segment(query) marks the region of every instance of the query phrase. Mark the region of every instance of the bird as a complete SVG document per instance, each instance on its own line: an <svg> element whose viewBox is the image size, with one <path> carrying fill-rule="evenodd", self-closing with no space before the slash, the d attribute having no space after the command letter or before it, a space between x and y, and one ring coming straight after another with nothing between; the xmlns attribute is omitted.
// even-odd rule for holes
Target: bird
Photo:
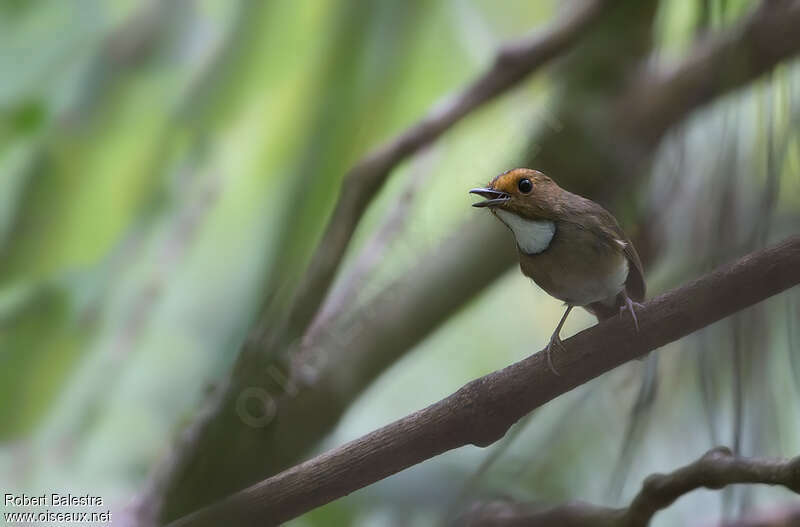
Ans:
<svg viewBox="0 0 800 527"><path fill-rule="evenodd" d="M513 233L516 243L521 271L551 296L564 302L566 309L550 339L546 349L547 364L553 373L560 375L554 366L552 356L554 348L563 349L560 332L573 307L582 307L602 321L628 310L637 333L639 329L636 309L641 308L646 292L643 268L635 247L611 213L593 201L563 189L551 178L540 171L528 168L513 168L494 177L486 187L470 189L469 193L481 196L485 200L473 203L473 207L486 208Z"/></svg>

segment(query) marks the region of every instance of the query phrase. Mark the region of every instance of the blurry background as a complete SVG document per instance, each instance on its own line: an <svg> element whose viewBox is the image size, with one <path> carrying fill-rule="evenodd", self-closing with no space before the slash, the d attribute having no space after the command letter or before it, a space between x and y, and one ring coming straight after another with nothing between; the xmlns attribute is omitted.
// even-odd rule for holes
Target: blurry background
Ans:
<svg viewBox="0 0 800 527"><path fill-rule="evenodd" d="M415 122L433 104L486 69L499 45L553 19L559 2L448 0L439 2L174 0L161 2L80 0L61 1L0 2L0 488L6 493L68 491L101 495L120 511L167 465L179 434L229 376L242 343L255 324L268 332L270 315L285 309L330 215L346 170L371 149ZM670 346L676 350L629 364L557 399L517 425L503 441L486 449L466 448L438 457L295 520L289 525L433 525L475 500L495 497L552 502L580 499L603 504L626 504L648 473L673 469L721 443L747 455L797 455L800 451L799 393L800 292L795 289ZM602 201L639 240L651 296L800 229L800 69L788 61L769 74L679 120L653 151L652 163L618 189L613 181L563 186ZM603 101L575 94L575 81L613 86L596 71L577 71L574 56L538 74L505 96L477 110L439 141L395 170L359 225L334 290L349 292L336 314L346 329L376 302L390 306L402 292L391 289L463 230L495 221L471 207L467 190L514 166L554 167L548 156L585 159L574 123L597 111ZM365 373L344 360L335 367L365 376L333 412L310 405L304 419L328 423L303 440L303 427L283 429L283 442L310 440L309 448L285 456L277 468L358 436L450 394L464 383L543 348L563 309L510 266L485 290L461 284L466 302L449 312L442 323ZM656 65L679 61L699 39L739 23L755 5L743 0L661 1L651 14L653 45L642 52ZM692 525L796 500L786 491L753 486L720 492L694 492L657 517L655 525ZM607 29L623 43L606 51L625 55L638 30L622 22ZM594 323L590 315L575 312L564 329L564 337ZM281 455L280 448L265 446L260 455Z"/></svg>

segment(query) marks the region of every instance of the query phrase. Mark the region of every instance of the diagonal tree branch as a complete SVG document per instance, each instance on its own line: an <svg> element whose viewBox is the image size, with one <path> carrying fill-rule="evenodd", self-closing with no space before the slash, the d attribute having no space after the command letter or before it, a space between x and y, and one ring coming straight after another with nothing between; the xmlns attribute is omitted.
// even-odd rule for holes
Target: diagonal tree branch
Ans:
<svg viewBox="0 0 800 527"><path fill-rule="evenodd" d="M629 318L619 316L584 331L565 341L565 350L556 355L557 368L563 375L553 376L540 352L503 369L471 382L447 398L358 439L327 452L174 522L173 527L228 524L243 525L271 525L278 524L446 451L470 444L486 446L501 438L512 424L537 407L627 361L636 358L793 286L800 283L800 236L795 236L775 246L750 254L691 283L649 301L639 312L640 333L635 333Z"/></svg>
<svg viewBox="0 0 800 527"><path fill-rule="evenodd" d="M468 527L500 527L523 526L530 527L558 525L564 527L646 527L657 512L666 508L682 496L700 488L719 489L737 483L780 485L800 494L800 457L789 459L774 459L737 457L726 447L718 447L708 452L697 460L668 474L654 474L648 477L628 507L622 508L611 508L576 502L544 508L531 504L496 502L476 505L460 519L459 524Z"/></svg>
<svg viewBox="0 0 800 527"><path fill-rule="evenodd" d="M347 268L339 279L341 283L330 291L303 335L303 346L309 346L332 326L337 316L346 311L345 307L349 305L356 299L358 292L368 276L378 267L398 233L402 232L407 222L416 197L420 193L431 173L431 162L434 156L433 148L419 153L412 162L412 170L405 188L392 208L387 212L380 225L366 242L353 263Z"/></svg>
<svg viewBox="0 0 800 527"><path fill-rule="evenodd" d="M480 106L512 88L537 69L569 48L602 11L605 0L582 0L579 9L563 9L564 16L542 32L503 47L498 53L491 67L462 91L436 106L416 124L363 158L346 176L339 199L293 303L289 330L292 335L301 335L314 316L327 292L362 214L393 168L405 159L436 139L449 128Z"/></svg>
<svg viewBox="0 0 800 527"><path fill-rule="evenodd" d="M800 50L800 0L764 0L744 22L726 32L698 44L681 63L663 71L643 73L631 86L631 90L624 99L619 117L627 122L631 133L655 142L668 129L698 107L747 83L767 72L780 62L796 55Z"/></svg>

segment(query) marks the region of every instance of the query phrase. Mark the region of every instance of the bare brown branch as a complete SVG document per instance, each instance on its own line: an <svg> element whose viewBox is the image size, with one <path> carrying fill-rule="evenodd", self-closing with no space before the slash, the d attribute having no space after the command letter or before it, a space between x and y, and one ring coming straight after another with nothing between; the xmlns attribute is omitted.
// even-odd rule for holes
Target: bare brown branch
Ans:
<svg viewBox="0 0 800 527"><path fill-rule="evenodd" d="M642 488L622 516L622 525L633 527L646 526L655 513L669 506L681 496L699 488L720 489L728 485L739 483L755 483L784 486L796 493L800 493L800 457L786 460L754 459L735 457L729 449L723 447L712 450L696 461L669 474L653 474L644 481Z"/></svg>
<svg viewBox="0 0 800 527"><path fill-rule="evenodd" d="M366 242L352 265L345 270L346 274L339 279L340 282L329 294L303 335L303 347L310 346L329 329L334 320L345 311L345 307L354 301L360 288L382 260L394 240L406 225L416 197L431 174L431 163L435 150L429 149L415 156L412 170L405 188L372 236Z"/></svg>
<svg viewBox="0 0 800 527"><path fill-rule="evenodd" d="M545 506L533 503L520 503L498 500L487 502L477 502L453 523L454 526L473 527L535 527L556 525L560 527L617 527L619 509L598 506L580 501L575 501L553 506Z"/></svg>
<svg viewBox="0 0 800 527"><path fill-rule="evenodd" d="M579 333L564 342L565 350L556 356L556 366L563 375L553 376L540 352L508 367L471 382L447 398L358 439L307 461L173 523L174 527L225 524L246 525L267 525L278 524L446 451L469 444L485 447L503 436L510 426L533 409L627 361L640 356L797 284L800 280L800 236L795 236L773 247L756 252L684 286L649 301L639 312L640 332L636 334L629 319L617 317ZM675 488L658 480L645 486L663 504L674 498ZM634 511L647 511L650 501L632 505Z"/></svg>
<svg viewBox="0 0 800 527"><path fill-rule="evenodd" d="M646 527L657 512L666 508L680 497L700 488L718 489L737 483L780 485L800 494L800 456L789 460L781 459L747 458L734 456L728 448L720 447L710 451L694 462L667 474L653 474L645 480L640 491L626 508L607 508L580 502L575 502L549 507L538 507L534 505L500 502L477 504L460 519L459 524L469 527L498 527L525 526L530 527L558 525L564 527ZM752 521L741 525L753 525Z"/></svg>
<svg viewBox="0 0 800 527"><path fill-rule="evenodd" d="M647 72L632 84L631 92L625 97L619 117L628 123L633 134L656 141L670 127L680 121L694 109L759 77L780 62L800 52L800 0L764 0L756 10L742 23L730 30L701 42L677 66L658 72Z"/></svg>

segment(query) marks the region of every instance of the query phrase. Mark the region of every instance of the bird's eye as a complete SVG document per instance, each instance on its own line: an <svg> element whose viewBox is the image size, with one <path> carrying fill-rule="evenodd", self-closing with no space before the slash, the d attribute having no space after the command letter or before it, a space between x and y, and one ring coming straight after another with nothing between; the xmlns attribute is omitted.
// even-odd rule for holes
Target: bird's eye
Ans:
<svg viewBox="0 0 800 527"><path fill-rule="evenodd" d="M525 194L529 193L532 189L533 186L531 181L527 178L522 178L524 179L520 179L518 183L518 187L519 191Z"/></svg>

